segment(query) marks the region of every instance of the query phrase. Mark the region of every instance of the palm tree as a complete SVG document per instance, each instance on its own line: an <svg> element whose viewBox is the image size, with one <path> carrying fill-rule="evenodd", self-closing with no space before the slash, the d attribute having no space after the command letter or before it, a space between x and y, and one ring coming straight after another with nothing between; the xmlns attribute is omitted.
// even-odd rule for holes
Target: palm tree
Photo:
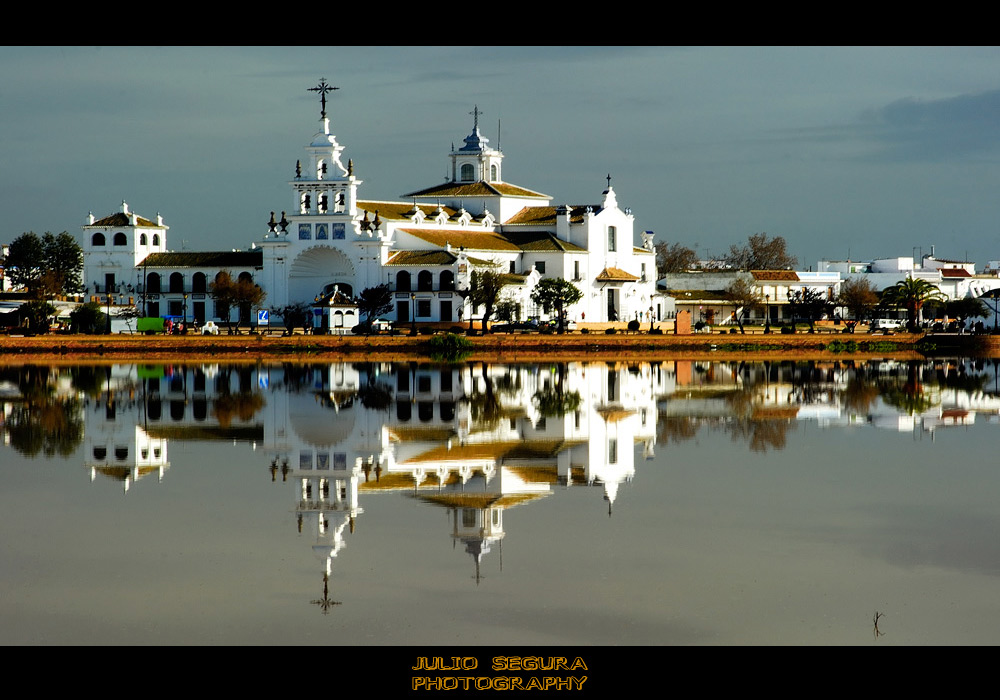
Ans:
<svg viewBox="0 0 1000 700"><path fill-rule="evenodd" d="M916 332L919 311L926 302L932 300L945 300L945 296L936 285L919 278L908 277L883 290L881 297L883 303L900 308L905 308L908 315L908 329L912 332Z"/></svg>

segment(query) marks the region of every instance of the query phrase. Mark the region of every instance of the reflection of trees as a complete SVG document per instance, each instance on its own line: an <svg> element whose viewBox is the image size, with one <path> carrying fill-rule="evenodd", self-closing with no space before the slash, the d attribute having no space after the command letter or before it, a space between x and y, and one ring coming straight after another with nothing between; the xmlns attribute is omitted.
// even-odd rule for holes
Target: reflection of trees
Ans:
<svg viewBox="0 0 1000 700"><path fill-rule="evenodd" d="M221 381L219 386L220 392L213 402L213 414L223 428L229 427L235 417L244 422L250 421L265 404L264 394L252 390L251 372L250 368L240 366L235 369L238 377L238 389L235 393L231 391L230 377L235 368L225 367L220 370Z"/></svg>
<svg viewBox="0 0 1000 700"><path fill-rule="evenodd" d="M12 447L29 458L42 454L50 457L55 455L70 456L83 441L84 432L81 400L76 396L54 396L49 368L31 365L5 370L0 374L0 378L18 385L22 399L14 404L5 419L5 425Z"/></svg>
<svg viewBox="0 0 1000 700"><path fill-rule="evenodd" d="M544 388L536 392L533 397L534 404L542 417L560 417L579 409L582 400L578 391L569 392L565 391L565 379L567 371L567 363L557 363L557 377L554 386Z"/></svg>
<svg viewBox="0 0 1000 700"><path fill-rule="evenodd" d="M658 417L657 430L657 441L664 444L675 443L693 439L697 434L699 426L698 419L690 416L667 416L662 414Z"/></svg>
<svg viewBox="0 0 1000 700"><path fill-rule="evenodd" d="M878 383L884 402L910 415L922 413L933 407L937 402L926 391L920 375L920 362L908 362L906 378L902 383L882 380Z"/></svg>
<svg viewBox="0 0 1000 700"><path fill-rule="evenodd" d="M733 440L737 442L747 441L751 452L765 452L769 449L783 449L786 445L786 436L789 429L794 427L788 416L767 415L774 412L781 413L781 409L769 409L758 406L753 389L732 392L725 398L735 416L725 426Z"/></svg>
<svg viewBox="0 0 1000 700"><path fill-rule="evenodd" d="M842 392L843 405L848 411L856 415L867 415L880 393L879 386L862 376L852 375Z"/></svg>

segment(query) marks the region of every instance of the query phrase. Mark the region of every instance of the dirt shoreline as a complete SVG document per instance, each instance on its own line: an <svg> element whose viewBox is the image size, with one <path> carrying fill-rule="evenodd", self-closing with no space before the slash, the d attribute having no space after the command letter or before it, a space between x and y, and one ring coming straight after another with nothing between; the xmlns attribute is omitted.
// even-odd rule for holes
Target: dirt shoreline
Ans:
<svg viewBox="0 0 1000 700"><path fill-rule="evenodd" d="M576 333L563 335L501 334L468 337L473 349L467 360L509 362L602 360L759 359L865 359L890 356L897 359L923 359L927 353L926 342L948 354L1000 356L1000 336L928 336L920 353L916 344L926 337L921 334L900 334L889 336L858 334L733 335L729 334L675 335ZM273 336L247 335L233 336L50 335L32 337L0 336L0 364L109 361L123 362L212 361L389 361L430 359L429 336Z"/></svg>

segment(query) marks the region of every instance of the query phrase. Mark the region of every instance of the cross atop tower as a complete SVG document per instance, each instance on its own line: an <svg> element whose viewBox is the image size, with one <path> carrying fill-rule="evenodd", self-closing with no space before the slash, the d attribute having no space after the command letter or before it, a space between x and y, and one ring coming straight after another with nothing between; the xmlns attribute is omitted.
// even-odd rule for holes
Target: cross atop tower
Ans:
<svg viewBox="0 0 1000 700"><path fill-rule="evenodd" d="M608 188L610 188L611 177L610 172L606 177L608 185Z"/></svg>
<svg viewBox="0 0 1000 700"><path fill-rule="evenodd" d="M321 119L326 119L326 94L331 91L340 89L341 88L332 86L326 83L325 78L321 78L320 82L316 87L310 88L307 90L318 92L321 97Z"/></svg>

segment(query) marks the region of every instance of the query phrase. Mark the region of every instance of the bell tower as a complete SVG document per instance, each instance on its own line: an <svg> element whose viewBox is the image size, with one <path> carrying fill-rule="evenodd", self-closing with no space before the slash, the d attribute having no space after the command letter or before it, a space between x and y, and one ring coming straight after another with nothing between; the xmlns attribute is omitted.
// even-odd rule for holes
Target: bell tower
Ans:
<svg viewBox="0 0 1000 700"><path fill-rule="evenodd" d="M451 176L453 182L460 183L482 182L497 183L502 182L502 174L501 163L503 156L501 151L488 146L489 141L480 134L478 123L478 118L482 113L476 105L470 114L474 116L474 128L472 133L464 139L464 146L451 152L452 169Z"/></svg>
<svg viewBox="0 0 1000 700"><path fill-rule="evenodd" d="M296 164L295 179L290 182L295 198L292 210L299 217L315 218L318 226L317 236L321 241L330 226L344 234L344 224L357 217L357 189L361 182L354 175L351 161L345 166L341 159L344 148L330 131L330 122L326 110L326 93L339 88L328 85L323 78L318 85L310 90L320 93L321 99L320 129L312 138L305 150L305 162L300 160ZM322 220L329 222L325 228Z"/></svg>

